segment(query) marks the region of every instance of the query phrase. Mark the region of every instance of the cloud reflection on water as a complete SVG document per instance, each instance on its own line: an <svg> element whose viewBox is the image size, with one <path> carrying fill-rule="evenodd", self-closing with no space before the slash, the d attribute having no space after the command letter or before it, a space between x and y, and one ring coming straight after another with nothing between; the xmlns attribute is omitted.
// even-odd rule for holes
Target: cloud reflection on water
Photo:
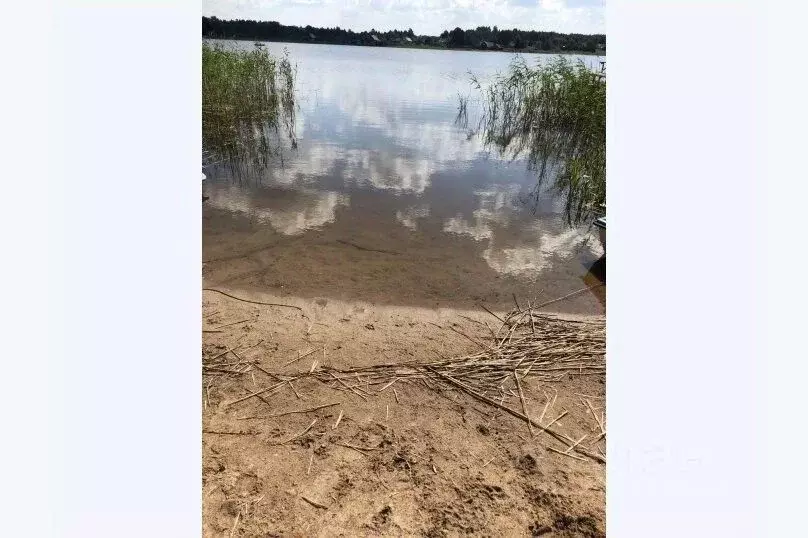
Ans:
<svg viewBox="0 0 808 538"><path fill-rule="evenodd" d="M454 123L458 94L468 94L468 70L485 78L506 69L512 56L501 54L443 54L427 51L380 51L364 48L269 44L270 51L279 52L286 45L298 67L297 150L286 154L283 164L253 174L240 184L224 171L212 171L208 186L211 206L265 223L283 235L297 235L333 224L340 208L353 212L369 210L361 204L352 207L352 196L374 194L376 202L392 213L390 221L413 232L430 223L449 236L465 236L486 244L479 254L495 272L527 279L551 267L554 261L573 257L583 236L580 231L566 229L553 214L533 216L517 198L532 188L533 177L520 160L512 163L486 151L479 137L470 137Z"/></svg>

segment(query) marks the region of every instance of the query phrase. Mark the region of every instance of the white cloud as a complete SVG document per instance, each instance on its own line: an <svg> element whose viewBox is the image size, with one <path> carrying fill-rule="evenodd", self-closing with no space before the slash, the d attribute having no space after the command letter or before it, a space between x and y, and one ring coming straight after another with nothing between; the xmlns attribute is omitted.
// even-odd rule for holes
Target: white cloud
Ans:
<svg viewBox="0 0 808 538"><path fill-rule="evenodd" d="M295 200L281 204L277 208L262 206L262 197L246 192L236 185L216 186L207 191L210 196L209 205L216 208L246 216L260 223L268 224L279 233L286 235L299 235L308 230L318 228L335 221L337 208L349 205L349 196L340 193L325 191L304 190L294 191ZM270 197L270 204L274 200Z"/></svg>
<svg viewBox="0 0 808 538"><path fill-rule="evenodd" d="M561 224L555 227L547 221L539 222L521 229L512 229L504 236L495 231L497 226L501 228L507 227L519 209L516 205L517 186L494 186L488 190L475 193L478 198L478 207L473 213L473 221L469 222L460 215L446 219L443 228L444 232L470 236L477 241L488 241L487 245L481 256L490 267L498 273L523 278L534 279L543 271L551 267L555 261L572 258L585 237L585 230L568 228ZM599 254L599 247L591 241L585 247Z"/></svg>
<svg viewBox="0 0 808 538"><path fill-rule="evenodd" d="M417 219L422 218L427 218L430 214L430 205L419 205L409 207L403 210L397 211L396 218L402 225L414 231L417 230Z"/></svg>
<svg viewBox="0 0 808 538"><path fill-rule="evenodd" d="M602 0L395 0L391 1L371 0L280 0L267 1L256 0L204 0L202 13L226 19L274 20L289 25L350 28L355 31L370 30L412 29L418 34L436 35L457 26L468 28L484 25L531 30L554 31L572 33L605 33L605 9Z"/></svg>

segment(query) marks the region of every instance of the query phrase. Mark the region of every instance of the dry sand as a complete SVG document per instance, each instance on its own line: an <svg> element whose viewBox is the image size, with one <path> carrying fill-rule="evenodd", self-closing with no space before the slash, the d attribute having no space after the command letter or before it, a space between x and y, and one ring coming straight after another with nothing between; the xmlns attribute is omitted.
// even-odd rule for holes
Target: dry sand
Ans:
<svg viewBox="0 0 808 538"><path fill-rule="evenodd" d="M441 394L421 385L399 382L366 401L348 392L335 391L309 378L259 400L257 396L231 406L226 404L275 383L257 367L238 378L205 376L203 391L203 528L204 536L578 536L605 536L605 465L586 459L577 459L550 451L547 447L563 448L544 433L532 438L524 421L456 393ZM281 297L240 290L231 293L244 298L297 305L304 310L247 304L210 291L203 292L203 330L203 347L207 358L240 345L240 359L257 360L266 371L308 371L313 362L339 368L415 359L428 360L475 351L475 345L448 326L472 335L486 330L471 320L496 321L486 312L378 305L313 297ZM600 429L580 395L586 395L598 414L605 413L605 378L585 375L555 383L523 383L530 416L539 417L548 397L558 396L547 418L569 413L554 426L576 440L586 434L586 446L598 437ZM258 419L239 419L337 403L313 412ZM312 348L318 351L284 368L287 361ZM590 447L605 452L605 438ZM306 434L280 445L312 425Z"/></svg>

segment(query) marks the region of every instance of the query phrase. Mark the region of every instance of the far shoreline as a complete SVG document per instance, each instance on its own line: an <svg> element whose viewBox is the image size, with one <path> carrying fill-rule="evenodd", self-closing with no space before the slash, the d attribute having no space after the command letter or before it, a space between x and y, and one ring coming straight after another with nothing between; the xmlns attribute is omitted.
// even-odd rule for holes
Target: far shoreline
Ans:
<svg viewBox="0 0 808 538"><path fill-rule="evenodd" d="M399 44L383 45L358 45L350 43L331 43L311 41L307 42L303 42L270 40L242 37L222 37L202 36L203 39L208 40L246 41L250 42L317 45L347 46L352 47L410 49L438 50L453 51L484 52L499 52L525 54L566 55L606 56L605 50L601 53L588 51L562 50L530 50L505 47L500 49L458 48L416 44L408 45Z"/></svg>

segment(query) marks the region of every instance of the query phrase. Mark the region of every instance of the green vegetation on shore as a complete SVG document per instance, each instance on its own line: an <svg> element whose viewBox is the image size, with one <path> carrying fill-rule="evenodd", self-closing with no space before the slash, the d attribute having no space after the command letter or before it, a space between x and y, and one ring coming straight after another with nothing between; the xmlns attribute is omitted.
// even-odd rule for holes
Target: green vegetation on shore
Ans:
<svg viewBox="0 0 808 538"><path fill-rule="evenodd" d="M216 159L245 159L256 165L266 166L269 157L276 152L283 140L289 140L295 146L295 103L294 99L295 73L287 55L277 58L258 48L248 51L237 50L202 44L202 131L204 152Z"/></svg>
<svg viewBox="0 0 808 538"><path fill-rule="evenodd" d="M605 54L606 38L604 34L564 34L556 32L529 31L483 26L465 30L460 28L444 31L440 36L416 35L412 29L382 32L374 30L357 32L336 27L332 28L304 27L283 25L275 21L231 20L222 20L215 17L202 17L202 37L265 41L316 43L369 46L388 46L430 48L508 50L524 52L549 52L560 53Z"/></svg>
<svg viewBox="0 0 808 538"><path fill-rule="evenodd" d="M537 186L533 194L538 201L542 185L549 179L554 190L565 197L567 221L571 224L581 223L600 211L606 195L606 75L592 72L583 62L573 62L559 56L555 61L530 67L522 57L513 62L508 73L500 76L485 88L473 78L476 89L481 93L483 105L478 127L485 143L512 157L525 156L530 166L537 174ZM459 121L467 123L467 99L461 98L458 117Z"/></svg>

